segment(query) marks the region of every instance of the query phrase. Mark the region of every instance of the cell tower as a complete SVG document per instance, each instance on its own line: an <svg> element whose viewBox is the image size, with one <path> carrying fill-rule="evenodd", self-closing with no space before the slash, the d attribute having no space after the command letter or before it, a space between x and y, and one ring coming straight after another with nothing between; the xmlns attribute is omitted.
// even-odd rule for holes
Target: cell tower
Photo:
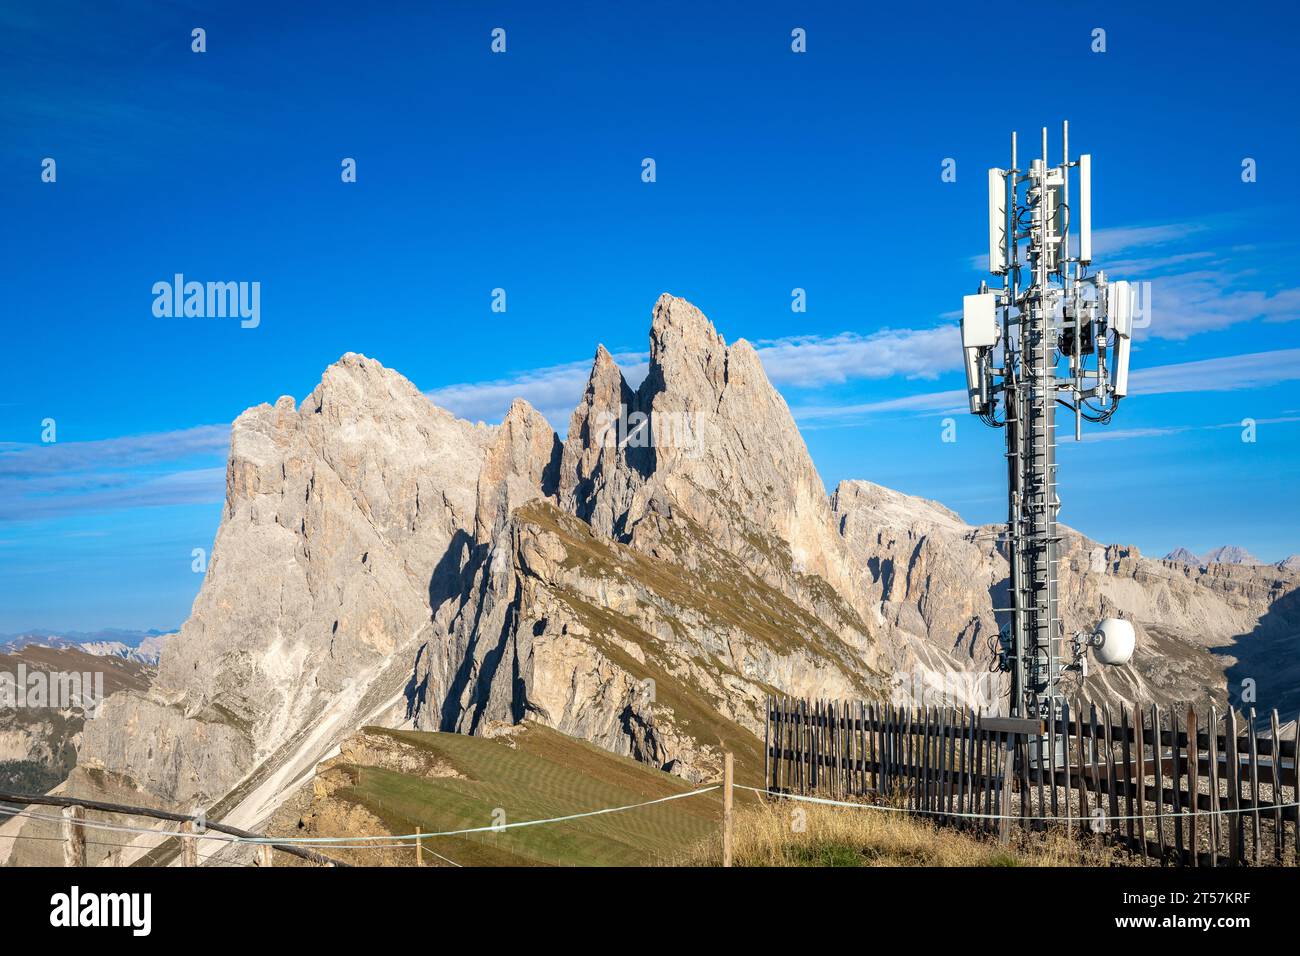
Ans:
<svg viewBox="0 0 1300 956"><path fill-rule="evenodd" d="M1049 166L1047 128L1042 129L1042 154L1023 171L1017 167L1017 140L1012 133L1010 169L989 169L989 272L1002 278L1001 290L982 282L977 294L964 296L962 335L970 410L988 425L1005 429L1008 482L1007 542L1010 564L1010 622L1000 633L999 667L1011 674L1011 713L1013 717L1043 718L1067 667L1086 671L1085 647L1092 646L1103 663L1126 663L1133 650L1133 628L1127 620L1107 619L1090 634L1075 634L1066 658L1058 603L1057 406L1073 411L1075 438L1081 438L1082 422L1108 423L1128 389L1129 354L1136 290L1125 281L1108 281L1103 271L1091 275L1091 155L1069 156L1068 123L1063 123L1061 162ZM1071 204L1070 172L1077 174L1077 202Z"/></svg>

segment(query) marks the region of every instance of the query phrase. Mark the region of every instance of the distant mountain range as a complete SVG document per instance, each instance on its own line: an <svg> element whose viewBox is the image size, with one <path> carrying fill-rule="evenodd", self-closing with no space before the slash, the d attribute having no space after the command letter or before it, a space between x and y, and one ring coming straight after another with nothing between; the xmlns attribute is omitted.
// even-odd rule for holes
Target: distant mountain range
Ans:
<svg viewBox="0 0 1300 956"><path fill-rule="evenodd" d="M1225 545L1198 556L1186 548L1180 547L1165 555L1164 560L1185 563L1190 565L1203 566L1211 564L1260 565L1266 564L1241 547L1233 545ZM1295 554L1275 563L1275 566L1288 571L1300 570L1300 554Z"/></svg>
<svg viewBox="0 0 1300 956"><path fill-rule="evenodd" d="M154 629L144 631L124 629L105 629L91 632L73 631L55 631L47 629L32 629L19 633L0 635L0 653L10 653L32 646L56 648L73 648L95 656L111 656L151 666L157 666L164 641L172 633Z"/></svg>

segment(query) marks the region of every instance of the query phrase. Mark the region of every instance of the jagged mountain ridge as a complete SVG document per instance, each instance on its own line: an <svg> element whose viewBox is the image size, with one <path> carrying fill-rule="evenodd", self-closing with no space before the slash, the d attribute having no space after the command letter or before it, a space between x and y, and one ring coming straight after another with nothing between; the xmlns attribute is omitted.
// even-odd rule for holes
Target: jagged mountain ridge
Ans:
<svg viewBox="0 0 1300 956"><path fill-rule="evenodd" d="M255 825L348 734L365 722L479 733L527 717L696 779L713 774L723 748L756 756L763 695L882 696L898 676L984 669L1007 574L994 529L969 526L947 508L863 482L845 482L828 497L787 408L743 339L729 346L694 305L664 295L653 309L650 374L634 391L602 347L563 442L528 403L516 401L501 426L470 425L435 407L400 375L363 356L345 355L300 406L287 397L249 410L233 425L226 506L207 576L189 621L167 647L153 688L116 695L86 731L79 770L64 786L75 791L112 784L165 803L202 805L242 825ZM1067 625L1084 627L1109 612L1134 617L1142 638L1132 675L1094 678L1089 692L1187 699L1204 695L1241 666L1240 647L1293 639L1295 576L1273 566L1192 568L1070 535L1063 549L1062 596Z"/></svg>
<svg viewBox="0 0 1300 956"><path fill-rule="evenodd" d="M1164 556L1164 560L1196 565L1221 564L1258 565L1266 563L1261 561L1245 549L1235 545L1224 545L1199 556L1182 546ZM1300 571L1300 554L1292 554L1274 563L1275 567L1285 571Z"/></svg>

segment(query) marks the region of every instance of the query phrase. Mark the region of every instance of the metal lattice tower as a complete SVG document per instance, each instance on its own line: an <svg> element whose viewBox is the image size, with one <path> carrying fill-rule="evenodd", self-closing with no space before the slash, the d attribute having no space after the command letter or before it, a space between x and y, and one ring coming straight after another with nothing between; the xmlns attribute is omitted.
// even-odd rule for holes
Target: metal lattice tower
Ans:
<svg viewBox="0 0 1300 956"><path fill-rule="evenodd" d="M1011 715L1038 718L1046 713L1049 699L1057 694L1063 670L1081 659L1078 641L1072 659L1063 656L1063 631L1058 609L1058 518L1056 409L1059 404L1074 412L1076 439L1083 420L1107 423L1127 389L1129 344L1135 295L1127 282L1107 283L1104 273L1087 274L1091 258L1091 160L1088 154L1069 160L1068 124L1063 124L1061 163L1049 166L1047 129L1042 130L1042 155L1023 170L1017 168L1016 136L1012 136L1011 168L989 170L989 271L1004 278L1000 291L982 283L979 292L964 299L962 330L971 411L989 425L1005 429L1008 488L1007 549L1010 565L1010 621L1001 633L1000 666L1012 675ZM1072 170L1079 181L1078 222L1074 224L1069 189ZM1072 231L1078 232L1078 249L1072 250Z"/></svg>

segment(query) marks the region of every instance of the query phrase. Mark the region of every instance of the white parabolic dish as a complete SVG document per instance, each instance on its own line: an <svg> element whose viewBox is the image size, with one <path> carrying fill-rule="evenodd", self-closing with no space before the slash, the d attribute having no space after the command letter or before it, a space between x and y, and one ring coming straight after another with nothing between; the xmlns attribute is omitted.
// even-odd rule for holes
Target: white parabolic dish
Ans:
<svg viewBox="0 0 1300 956"><path fill-rule="evenodd" d="M1115 618L1106 618L1099 622L1094 633L1093 653L1098 662L1107 665L1124 665L1131 659L1135 645L1135 632L1131 621Z"/></svg>

